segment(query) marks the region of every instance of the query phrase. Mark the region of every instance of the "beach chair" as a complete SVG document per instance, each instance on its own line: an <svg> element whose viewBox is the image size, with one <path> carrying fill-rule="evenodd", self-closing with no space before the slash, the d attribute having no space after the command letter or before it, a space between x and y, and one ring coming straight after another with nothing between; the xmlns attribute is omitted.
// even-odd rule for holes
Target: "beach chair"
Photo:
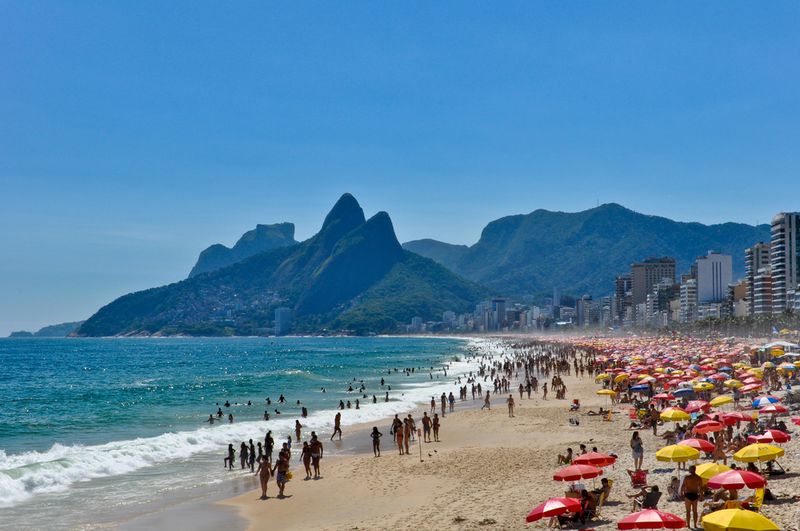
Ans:
<svg viewBox="0 0 800 531"><path fill-rule="evenodd" d="M649 492L644 498L641 503L634 501L634 506L639 506L639 510L650 509L656 509L662 493L657 491L655 492Z"/></svg>
<svg viewBox="0 0 800 531"><path fill-rule="evenodd" d="M647 470L637 470L629 474L631 481L631 486L634 488L639 488L643 487L647 485Z"/></svg>
<svg viewBox="0 0 800 531"><path fill-rule="evenodd" d="M756 512L760 512L762 506L764 501L765 493L764 487L755 489L753 497L753 501L754 502L750 503L750 508Z"/></svg>
<svg viewBox="0 0 800 531"><path fill-rule="evenodd" d="M594 516L599 518L601 515L602 508L605 503L607 500L607 494L604 492L601 494L594 512Z"/></svg>

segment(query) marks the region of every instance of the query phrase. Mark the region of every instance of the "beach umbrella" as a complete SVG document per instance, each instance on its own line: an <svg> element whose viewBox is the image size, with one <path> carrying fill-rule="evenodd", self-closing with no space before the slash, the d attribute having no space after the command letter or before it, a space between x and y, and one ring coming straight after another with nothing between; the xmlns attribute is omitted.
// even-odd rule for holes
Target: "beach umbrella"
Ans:
<svg viewBox="0 0 800 531"><path fill-rule="evenodd" d="M728 470L712 477L707 484L710 489L724 488L729 490L733 489L737 490L745 487L753 489L765 487L767 481L762 475L745 470Z"/></svg>
<svg viewBox="0 0 800 531"><path fill-rule="evenodd" d="M686 526L686 522L679 516L654 509L645 509L622 518L618 523L618 529L622 530L645 529L680 529Z"/></svg>
<svg viewBox="0 0 800 531"><path fill-rule="evenodd" d="M740 380L736 379L730 379L723 382L723 386L729 388L740 388L744 386L744 385Z"/></svg>
<svg viewBox="0 0 800 531"><path fill-rule="evenodd" d="M650 386L646 384L638 384L640 385L635 385L631 387L630 386L630 391L637 392L642 392L646 391L650 389Z"/></svg>
<svg viewBox="0 0 800 531"><path fill-rule="evenodd" d="M676 397L681 397L694 394L694 390L691 387L687 388L683 387L685 388L680 388L673 391L673 395Z"/></svg>
<svg viewBox="0 0 800 531"><path fill-rule="evenodd" d="M800 417L793 417L795 418L791 418L791 422L792 422L795 424L800 426Z"/></svg>
<svg viewBox="0 0 800 531"><path fill-rule="evenodd" d="M604 467L609 466L615 463L617 458L613 456L596 452L589 452L573 459L573 464L578 464L589 465L597 467Z"/></svg>
<svg viewBox="0 0 800 531"><path fill-rule="evenodd" d="M600 373L602 374L598 374L595 378L595 381L601 381L610 379L612 377L610 374L606 373Z"/></svg>
<svg viewBox="0 0 800 531"><path fill-rule="evenodd" d="M773 522L762 515L753 511L738 509L725 509L710 513L702 517L702 524L704 531L779 531L780 528Z"/></svg>
<svg viewBox="0 0 800 531"><path fill-rule="evenodd" d="M660 461L669 462L675 462L679 463L699 459L700 453L697 449L687 446L675 444L662 448L656 452L656 459Z"/></svg>
<svg viewBox="0 0 800 531"><path fill-rule="evenodd" d="M733 402L733 398L729 395L719 395L711 400L709 403L711 406L716 407L724 405Z"/></svg>
<svg viewBox="0 0 800 531"><path fill-rule="evenodd" d="M603 471L599 468L595 466L582 464L574 464L561 469L553 475L553 480L558 481L576 481L580 479L588 479L596 477L603 474Z"/></svg>
<svg viewBox="0 0 800 531"><path fill-rule="evenodd" d="M619 383L629 378L629 375L625 373L621 373L614 377L614 381L615 383Z"/></svg>
<svg viewBox="0 0 800 531"><path fill-rule="evenodd" d="M682 409L675 407L671 407L665 409L660 412L660 419L664 421L675 422L685 421L690 419L691 415Z"/></svg>
<svg viewBox="0 0 800 531"><path fill-rule="evenodd" d="M575 498L555 497L557 498L551 498L533 509L526 517L526 522L533 522L548 517L552 517L564 514L568 512L579 512L581 508L580 500Z"/></svg>
<svg viewBox="0 0 800 531"><path fill-rule="evenodd" d="M688 413L692 413L696 412L703 411L710 409L710 403L704 400L693 400L687 403L685 410Z"/></svg>
<svg viewBox="0 0 800 531"><path fill-rule="evenodd" d="M674 394L668 393L661 393L654 395L652 399L655 400L674 400L675 398Z"/></svg>
<svg viewBox="0 0 800 531"><path fill-rule="evenodd" d="M727 425L732 425L738 422L750 422L754 420L752 415L747 413L738 411L727 413L722 414L722 421Z"/></svg>
<svg viewBox="0 0 800 531"><path fill-rule="evenodd" d="M765 395L756 398L753 400L752 405L753 408L760 408L765 407L769 405L779 403L780 399L774 396L770 395Z"/></svg>
<svg viewBox="0 0 800 531"><path fill-rule="evenodd" d="M773 460L784 455L784 449L765 443L755 443L744 447L738 451L733 455L733 459L737 461L750 463L751 462L764 462Z"/></svg>
<svg viewBox="0 0 800 531"><path fill-rule="evenodd" d="M687 446L703 452L705 453L709 453L713 451L715 447L715 445L705 439L691 438L689 439L685 439L677 443L679 445Z"/></svg>
<svg viewBox="0 0 800 531"><path fill-rule="evenodd" d="M748 436L748 442L755 443L769 443L773 442L778 444L785 443L791 440L791 436L786 432L776 429L767 429L761 434Z"/></svg>
<svg viewBox="0 0 800 531"><path fill-rule="evenodd" d="M614 396L618 393L610 389L601 389L596 392L596 394L603 396Z"/></svg>
<svg viewBox="0 0 800 531"><path fill-rule="evenodd" d="M763 407L759 411L760 414L774 414L785 413L789 410L786 407L779 404L773 404Z"/></svg>
<svg viewBox="0 0 800 531"><path fill-rule="evenodd" d="M731 468L725 465L711 462L713 463L704 463L696 466L695 472L705 481L707 481L718 474L732 470Z"/></svg>
<svg viewBox="0 0 800 531"><path fill-rule="evenodd" d="M721 431L724 427L722 423L716 421L708 420L704 420L695 425L692 432L696 434L702 434Z"/></svg>
<svg viewBox="0 0 800 531"><path fill-rule="evenodd" d="M696 391L709 391L714 389L714 385L708 382L699 382L692 387Z"/></svg>
<svg viewBox="0 0 800 531"><path fill-rule="evenodd" d="M760 389L763 385L762 383L758 382L757 383L753 383L747 384L740 388L741 391L746 393Z"/></svg>

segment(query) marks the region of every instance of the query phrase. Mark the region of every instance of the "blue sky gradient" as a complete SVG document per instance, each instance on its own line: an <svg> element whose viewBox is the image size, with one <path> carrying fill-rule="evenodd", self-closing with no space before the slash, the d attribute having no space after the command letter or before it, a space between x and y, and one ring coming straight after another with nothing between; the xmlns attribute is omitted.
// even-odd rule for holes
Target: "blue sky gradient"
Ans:
<svg viewBox="0 0 800 531"><path fill-rule="evenodd" d="M262 2L0 2L0 333L85 317L120 294L185 278L200 250L217 241L229 245L257 223L295 222L299 240L312 235L339 194L353 192L368 214L388 210L401 242L427 236L455 243L474 243L487 221L540 208L575 211L614 201L642 212L690 221L764 223L778 210L800 210L800 61L800 3L794 2Z"/></svg>

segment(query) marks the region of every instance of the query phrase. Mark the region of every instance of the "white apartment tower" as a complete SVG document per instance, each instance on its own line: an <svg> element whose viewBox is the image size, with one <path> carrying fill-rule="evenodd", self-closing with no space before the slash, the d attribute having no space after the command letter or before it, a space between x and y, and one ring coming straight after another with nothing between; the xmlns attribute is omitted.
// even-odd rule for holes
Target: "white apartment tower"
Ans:
<svg viewBox="0 0 800 531"><path fill-rule="evenodd" d="M732 283L732 256L719 253L713 251L709 251L706 257L699 257L696 261L697 301L699 304L708 303L715 303L722 302L727 297L728 285Z"/></svg>
<svg viewBox="0 0 800 531"><path fill-rule="evenodd" d="M771 238L770 261L772 280L772 292L773 314L779 314L787 310L800 283L800 272L798 268L800 264L800 212L780 213L773 217L771 225Z"/></svg>

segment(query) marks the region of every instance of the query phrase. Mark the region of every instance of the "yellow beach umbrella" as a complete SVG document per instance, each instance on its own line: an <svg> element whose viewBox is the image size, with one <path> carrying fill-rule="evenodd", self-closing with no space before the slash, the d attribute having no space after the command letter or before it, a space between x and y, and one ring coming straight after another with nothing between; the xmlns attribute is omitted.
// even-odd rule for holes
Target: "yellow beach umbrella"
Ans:
<svg viewBox="0 0 800 531"><path fill-rule="evenodd" d="M743 386L744 384L740 381L736 379L730 379L723 382L723 386L727 387L728 388L738 388Z"/></svg>
<svg viewBox="0 0 800 531"><path fill-rule="evenodd" d="M691 419L691 415L685 411L680 409L671 407L663 410L660 414L660 419L664 421L674 422L678 422L685 421Z"/></svg>
<svg viewBox="0 0 800 531"><path fill-rule="evenodd" d="M769 369L774 368L776 367L774 363L770 361L768 361L762 364L762 368Z"/></svg>
<svg viewBox="0 0 800 531"><path fill-rule="evenodd" d="M610 389L601 389L596 392L596 394L603 396L614 396L618 393Z"/></svg>
<svg viewBox="0 0 800 531"><path fill-rule="evenodd" d="M714 476L720 473L725 472L731 470L731 468L725 465L711 462L713 463L705 463L695 466L696 474L700 476L705 483L709 480Z"/></svg>
<svg viewBox="0 0 800 531"><path fill-rule="evenodd" d="M629 378L629 375L625 373L621 373L614 378L614 382L617 383L619 383Z"/></svg>
<svg viewBox="0 0 800 531"><path fill-rule="evenodd" d="M715 407L727 404L733 402L733 398L729 395L721 395L712 399L709 403L711 406Z"/></svg>
<svg viewBox="0 0 800 531"><path fill-rule="evenodd" d="M611 378L611 375L607 373L600 373L602 374L598 374L595 378L596 381L601 381L606 380Z"/></svg>
<svg viewBox="0 0 800 531"><path fill-rule="evenodd" d="M769 444L761 443L755 443L744 447L738 451L733 455L733 459L737 461L750 463L751 462L764 462L773 460L784 455L784 449Z"/></svg>
<svg viewBox="0 0 800 531"><path fill-rule="evenodd" d="M712 390L714 389L714 385L708 382L699 382L692 387L696 391L707 391Z"/></svg>
<svg viewBox="0 0 800 531"><path fill-rule="evenodd" d="M697 450L688 446L680 445L668 445L656 452L656 459L660 461L671 462L685 462L691 460L697 460L700 456L700 452Z"/></svg>
<svg viewBox="0 0 800 531"><path fill-rule="evenodd" d="M772 521L760 514L753 511L741 509L725 509L710 513L702 517L702 524L704 531L779 531L780 528Z"/></svg>

